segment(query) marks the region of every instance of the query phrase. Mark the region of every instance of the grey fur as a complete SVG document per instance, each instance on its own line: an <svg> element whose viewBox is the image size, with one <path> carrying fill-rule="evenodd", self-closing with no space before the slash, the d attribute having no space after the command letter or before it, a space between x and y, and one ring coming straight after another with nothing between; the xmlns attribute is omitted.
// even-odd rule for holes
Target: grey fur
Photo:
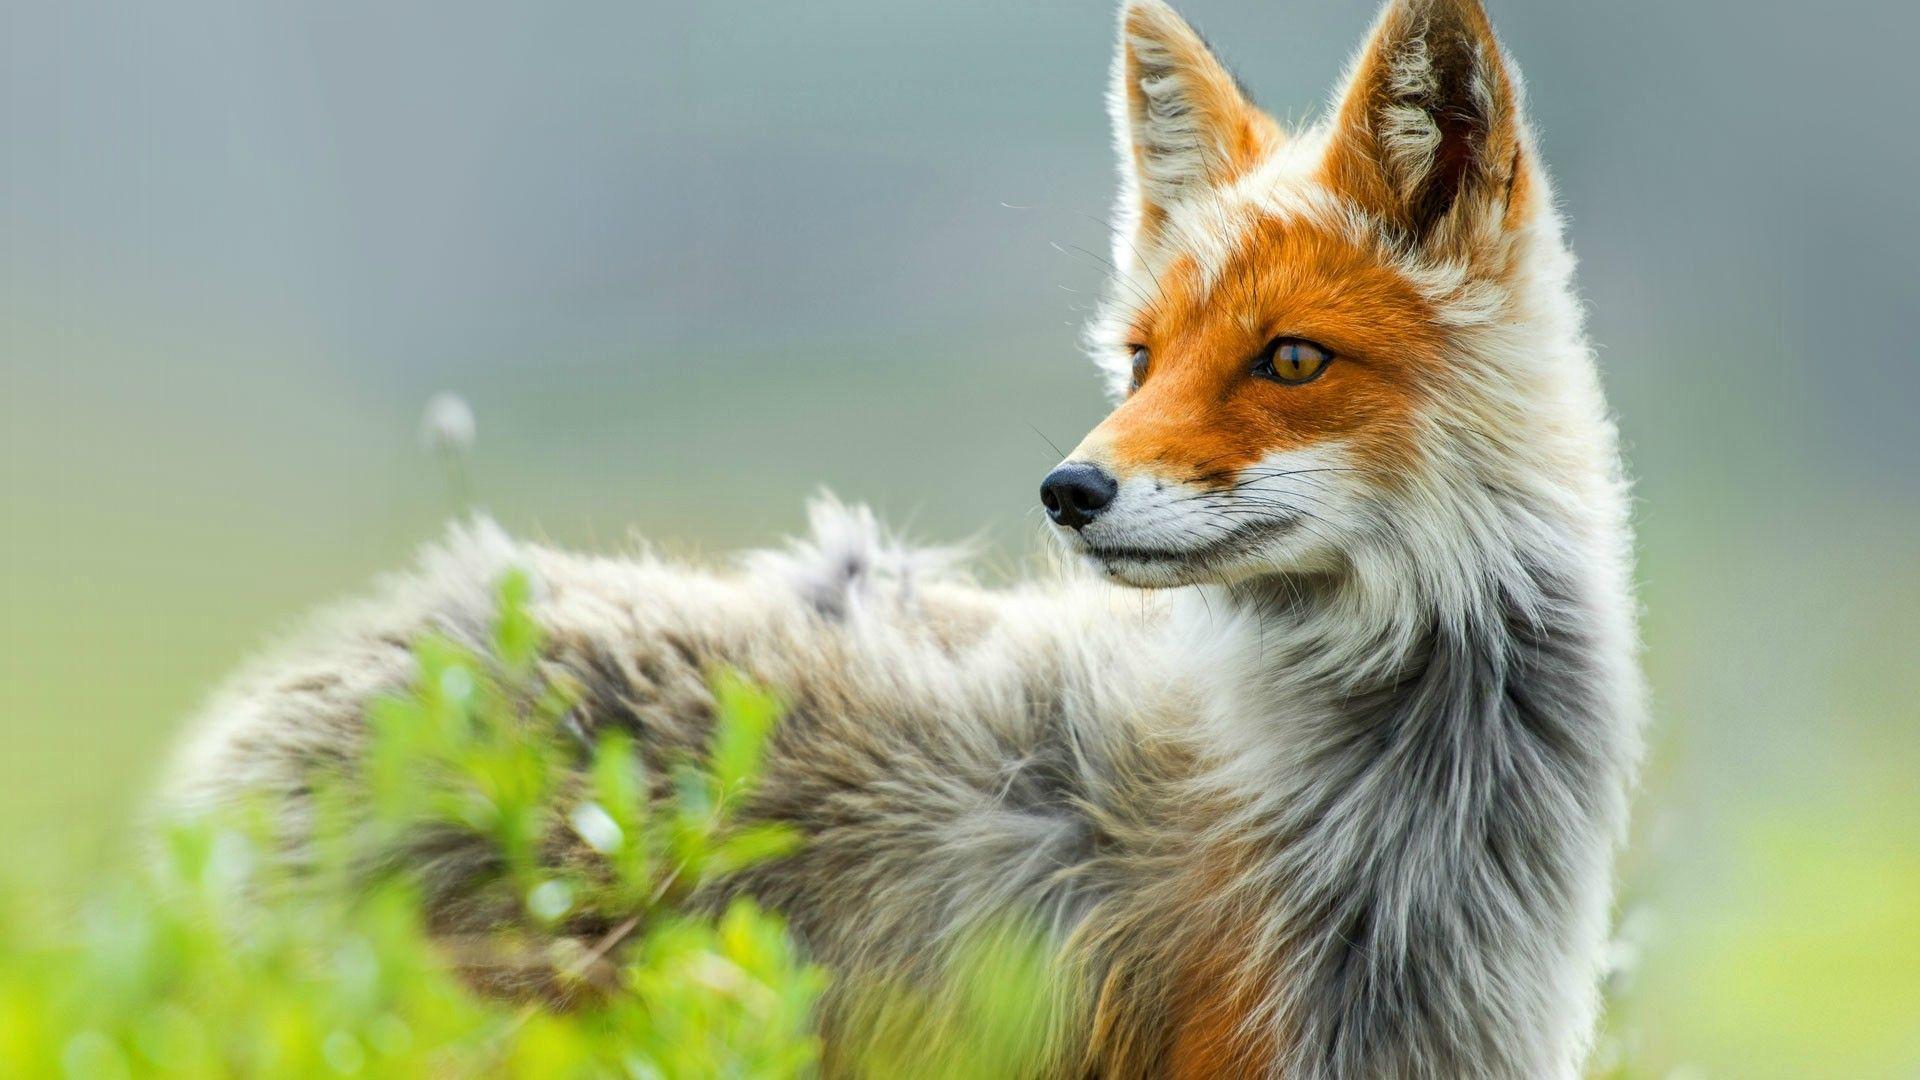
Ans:
<svg viewBox="0 0 1920 1080"><path fill-rule="evenodd" d="M1590 606L1560 568L1533 567L1537 597L1493 596L1487 610L1460 618L1438 610L1423 616L1417 641L1382 677L1359 686L1329 686L1325 718L1303 737L1307 764L1273 824L1289 840L1275 849L1268 866L1278 903L1272 932L1284 938L1297 1039L1290 1077L1560 1076L1568 1066L1534 1030L1557 1012L1556 987L1541 975L1560 968L1594 889L1592 852L1607 850L1621 813L1622 782L1635 752L1615 723L1610 676L1597 661ZM1313 612L1256 592L1242 602L1289 609L1270 618L1312 620Z"/></svg>

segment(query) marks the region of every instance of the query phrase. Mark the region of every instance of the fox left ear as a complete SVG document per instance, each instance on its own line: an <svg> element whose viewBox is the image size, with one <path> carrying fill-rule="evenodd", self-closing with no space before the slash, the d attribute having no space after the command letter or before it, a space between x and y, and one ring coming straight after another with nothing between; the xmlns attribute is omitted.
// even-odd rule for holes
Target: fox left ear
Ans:
<svg viewBox="0 0 1920 1080"><path fill-rule="evenodd" d="M1116 225L1116 247L1125 252L1122 240L1151 246L1172 207L1196 194L1236 179L1282 140L1278 124L1250 102L1235 79L1194 30L1163 0L1128 0L1122 7L1109 106L1121 159L1122 188Z"/></svg>
<svg viewBox="0 0 1920 1080"><path fill-rule="evenodd" d="M1336 114L1325 167L1327 182L1426 247L1448 249L1470 241L1484 226L1514 223L1526 209L1526 140L1517 78L1509 71L1480 0L1389 0L1356 62Z"/></svg>

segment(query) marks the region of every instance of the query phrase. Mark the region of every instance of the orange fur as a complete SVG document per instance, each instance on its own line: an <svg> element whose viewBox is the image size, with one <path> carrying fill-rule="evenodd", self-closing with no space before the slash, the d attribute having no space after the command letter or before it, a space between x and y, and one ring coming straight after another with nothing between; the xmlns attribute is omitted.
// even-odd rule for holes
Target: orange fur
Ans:
<svg viewBox="0 0 1920 1080"><path fill-rule="evenodd" d="M1235 932L1219 934L1219 949L1196 960L1181 976L1168 1055L1168 1075L1175 1080L1260 1076L1277 1051L1270 1032L1265 1029L1262 1009L1267 991L1263 980L1247 979L1244 968L1254 937L1250 927L1237 927Z"/></svg>
<svg viewBox="0 0 1920 1080"><path fill-rule="evenodd" d="M1230 484L1236 473L1268 454L1338 439L1347 445L1358 467L1373 470L1384 483L1411 466L1418 454L1411 426L1423 373L1438 364L1446 341L1430 306L1399 272L1347 238L1306 221L1257 220L1209 290L1191 259L1180 259L1158 274L1159 295L1133 326L1134 341L1149 347L1151 362L1145 381L1088 439L1120 477L1143 471L1208 487ZM1281 335L1310 339L1330 349L1337 357L1321 377L1303 385L1289 386L1250 376L1252 364L1269 341Z"/></svg>

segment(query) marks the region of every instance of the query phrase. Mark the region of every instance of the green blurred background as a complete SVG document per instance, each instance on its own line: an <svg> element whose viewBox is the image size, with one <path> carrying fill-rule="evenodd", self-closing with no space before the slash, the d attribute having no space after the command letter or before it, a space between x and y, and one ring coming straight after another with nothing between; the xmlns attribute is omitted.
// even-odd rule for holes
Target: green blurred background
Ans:
<svg viewBox="0 0 1920 1080"><path fill-rule="evenodd" d="M60 889L127 854L129 824L181 719L228 668L303 611L398 563L449 513L447 485L416 439L421 405L440 389L465 395L480 418L471 476L481 501L518 532L608 549L636 532L678 549L715 551L767 541L798 526L804 494L824 484L933 539L980 536L995 574L1016 573L1039 543L1033 493L1040 475L1103 411L1075 332L1099 283L1112 167L1102 103L1112 14L1105 0L534 5L198 0L168 5L3 2L0 77L0 567L0 875ZM1646 649L1657 716L1622 904L1634 954L1614 1021L1639 1074L1733 1077L1920 1077L1920 368L1909 320L1920 307L1920 142L1911 138L1916 10L1863 0L1804 6L1710 0L1545 5L1493 0L1495 22L1530 75L1530 101L1582 259L1592 325L1637 477ZM1311 115L1372 16L1353 0L1191 0L1183 7L1277 115Z"/></svg>

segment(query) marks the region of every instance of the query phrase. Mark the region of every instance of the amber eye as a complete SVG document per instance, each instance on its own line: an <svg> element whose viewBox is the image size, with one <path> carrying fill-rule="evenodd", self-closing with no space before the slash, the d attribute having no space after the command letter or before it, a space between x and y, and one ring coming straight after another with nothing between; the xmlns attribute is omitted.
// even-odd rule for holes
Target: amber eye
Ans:
<svg viewBox="0 0 1920 1080"><path fill-rule="evenodd" d="M1313 342L1297 338L1278 338L1271 343L1256 362L1253 370L1254 374L1287 385L1297 385L1309 382L1320 375L1332 361L1333 353Z"/></svg>
<svg viewBox="0 0 1920 1080"><path fill-rule="evenodd" d="M1143 345L1133 345L1131 357L1131 388L1136 389L1144 382L1149 369L1150 357L1149 349Z"/></svg>

